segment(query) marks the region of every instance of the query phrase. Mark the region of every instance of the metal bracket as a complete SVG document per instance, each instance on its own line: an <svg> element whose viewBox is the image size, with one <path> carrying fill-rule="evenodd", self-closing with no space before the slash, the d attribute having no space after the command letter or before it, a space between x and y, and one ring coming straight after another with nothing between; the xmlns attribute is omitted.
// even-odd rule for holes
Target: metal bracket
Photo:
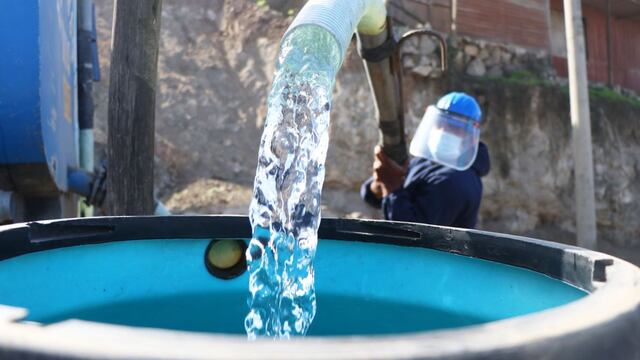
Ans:
<svg viewBox="0 0 640 360"><path fill-rule="evenodd" d="M425 35L434 37L437 39L440 50L441 71L445 72L448 68L447 59L447 46L443 36L435 31L427 29L414 29L403 34L397 42L395 52L393 57L397 67L397 75L399 83L400 101L401 110L403 114L406 112L406 101L404 96L403 81L404 71L402 61L402 56L400 52L403 44L409 39L415 36L420 36Z"/></svg>
<svg viewBox="0 0 640 360"><path fill-rule="evenodd" d="M396 55L401 60L400 50L404 42L411 38L415 36L420 36L425 35L437 38L440 50L441 64L441 69L443 72L447 70L448 66L446 59L447 59L447 46L443 36L437 32L426 28L424 29L419 29L411 30L403 34L397 42L396 50Z"/></svg>
<svg viewBox="0 0 640 360"><path fill-rule="evenodd" d="M89 205L101 207L103 205L106 195L107 164L107 161L102 161L100 167L96 169L95 175L93 181L91 185L91 190L90 194L86 198L85 202Z"/></svg>

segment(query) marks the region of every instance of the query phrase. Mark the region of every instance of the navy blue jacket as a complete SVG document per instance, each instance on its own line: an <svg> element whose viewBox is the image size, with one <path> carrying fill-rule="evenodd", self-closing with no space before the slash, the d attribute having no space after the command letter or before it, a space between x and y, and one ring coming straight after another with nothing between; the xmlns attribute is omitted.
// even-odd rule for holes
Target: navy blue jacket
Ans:
<svg viewBox="0 0 640 360"><path fill-rule="evenodd" d="M475 228L482 195L482 183L480 178L489 173L490 165L488 150L485 144L480 142L476 159L471 167L464 171L458 171L438 164L429 160L415 157L411 160L403 187L389 194L382 199L377 199L370 189L373 178L369 178L361 187L361 197L369 204L383 210L384 217L388 220L414 222L468 228Z"/></svg>

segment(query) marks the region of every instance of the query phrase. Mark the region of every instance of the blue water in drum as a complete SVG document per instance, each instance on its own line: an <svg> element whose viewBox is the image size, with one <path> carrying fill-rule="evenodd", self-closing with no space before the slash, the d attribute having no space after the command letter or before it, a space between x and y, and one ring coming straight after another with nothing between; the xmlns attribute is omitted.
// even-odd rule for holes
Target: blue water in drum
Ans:
<svg viewBox="0 0 640 360"><path fill-rule="evenodd" d="M532 271L502 264L428 249L358 242L321 240L315 262L318 308L316 317L307 335L325 336L344 335L392 334L461 327L523 315L563 305L582 298L586 293L567 284ZM209 239L168 239L164 240L140 240L71 247L29 254L0 262L0 304L24 307L29 311L28 320L49 324L71 319L78 319L133 326L220 333L245 334L242 320L246 314L246 293L247 273L233 280L221 280L210 275L202 262Z"/></svg>
<svg viewBox="0 0 640 360"><path fill-rule="evenodd" d="M240 320L246 315L246 308L242 300L245 296L244 292L232 293L218 293L203 292L155 298L149 298L117 302L86 308L75 309L67 313L36 319L44 323L54 323L71 318L130 326L161 328L177 330L245 335L245 330ZM483 323L485 319L445 311L438 309L392 301L377 300L336 295L326 295L318 294L318 298L322 305L322 311L318 313L307 335L318 336L394 334L439 329L452 328Z"/></svg>

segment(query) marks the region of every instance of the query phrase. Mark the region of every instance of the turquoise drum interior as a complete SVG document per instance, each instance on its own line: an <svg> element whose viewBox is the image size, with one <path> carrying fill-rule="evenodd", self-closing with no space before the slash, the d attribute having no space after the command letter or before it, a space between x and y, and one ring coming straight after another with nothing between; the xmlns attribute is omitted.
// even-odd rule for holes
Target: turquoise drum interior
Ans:
<svg viewBox="0 0 640 360"><path fill-rule="evenodd" d="M117 241L73 246L34 252L0 261L0 304L26 308L29 314L24 320L48 324L77 319L121 325L213 333L245 334L243 323L247 310L248 274L226 280L215 277L208 272L204 262L204 254L211 239L191 238ZM427 248L367 242L320 239L315 261L317 300L317 313L308 335L314 336L367 335L395 334L462 327L528 314L563 305L586 296L586 292L571 285L534 271L500 263Z"/></svg>

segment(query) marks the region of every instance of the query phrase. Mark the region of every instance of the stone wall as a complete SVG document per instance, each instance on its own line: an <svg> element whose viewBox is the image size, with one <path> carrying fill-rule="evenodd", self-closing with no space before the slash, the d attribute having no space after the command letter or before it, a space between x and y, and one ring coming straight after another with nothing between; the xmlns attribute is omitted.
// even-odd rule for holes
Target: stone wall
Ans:
<svg viewBox="0 0 640 360"><path fill-rule="evenodd" d="M547 51L527 49L522 47L497 43L465 37L448 37L448 48L449 52L448 63L451 71L458 75L462 74L479 78L498 78L524 72L542 79L555 80L555 76ZM440 52L436 42L431 37L424 36L417 38L412 38L403 44L402 51L403 67L410 73L423 77L438 78L443 75L437 70L440 66ZM401 28L397 30L400 35L406 28Z"/></svg>

